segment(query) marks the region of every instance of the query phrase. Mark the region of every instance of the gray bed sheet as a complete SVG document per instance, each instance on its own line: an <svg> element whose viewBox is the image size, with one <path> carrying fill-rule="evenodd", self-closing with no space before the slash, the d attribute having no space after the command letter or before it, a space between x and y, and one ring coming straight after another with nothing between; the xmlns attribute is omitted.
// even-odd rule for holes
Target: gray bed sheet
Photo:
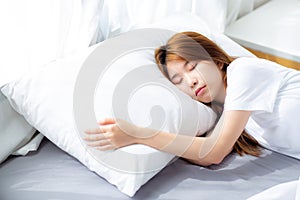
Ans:
<svg viewBox="0 0 300 200"><path fill-rule="evenodd" d="M266 189L278 184L299 179L300 171L300 160L288 157L271 151L265 150L263 156L259 158L248 156L241 157L234 154L229 155L222 164L208 167L200 167L189 163L182 159L179 159L165 168L141 188L133 198L130 198L122 193L115 187L94 173L90 171L77 160L61 150L48 140L44 139L38 151L23 157L12 156L0 165L0 200L7 200L59 199L64 200L80 200L85 199L89 200L100 199L111 200L128 199L140 199L144 200L151 199L162 199L166 200L185 199L185 200L192 199L225 199L238 200L245 199Z"/></svg>

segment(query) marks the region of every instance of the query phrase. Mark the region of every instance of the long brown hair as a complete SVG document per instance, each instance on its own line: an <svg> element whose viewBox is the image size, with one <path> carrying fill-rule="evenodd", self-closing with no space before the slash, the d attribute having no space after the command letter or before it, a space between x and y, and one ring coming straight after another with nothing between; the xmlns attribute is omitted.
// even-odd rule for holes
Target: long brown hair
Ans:
<svg viewBox="0 0 300 200"><path fill-rule="evenodd" d="M227 84L227 78L226 73L228 65L235 59L230 56L224 51L215 43L206 37L198 33L194 32L183 32L176 34L169 39L166 45L160 47L155 50L155 59L158 66L162 73L169 79L170 79L166 66L167 62L177 60L191 61L200 60L209 60L213 61L216 65L223 64L222 71L224 71L224 76L223 78L226 88ZM259 143L250 135L244 130L243 131L240 136L233 146L233 151L238 153L239 155L248 154L255 156L259 156L261 153L261 149Z"/></svg>

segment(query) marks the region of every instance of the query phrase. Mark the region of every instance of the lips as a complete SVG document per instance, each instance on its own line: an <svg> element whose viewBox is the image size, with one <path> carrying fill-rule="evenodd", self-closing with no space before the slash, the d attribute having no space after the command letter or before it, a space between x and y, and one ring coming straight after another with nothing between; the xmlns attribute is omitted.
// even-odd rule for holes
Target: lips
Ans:
<svg viewBox="0 0 300 200"><path fill-rule="evenodd" d="M195 95L198 96L203 92L206 86L205 85L201 87L200 87L195 91Z"/></svg>

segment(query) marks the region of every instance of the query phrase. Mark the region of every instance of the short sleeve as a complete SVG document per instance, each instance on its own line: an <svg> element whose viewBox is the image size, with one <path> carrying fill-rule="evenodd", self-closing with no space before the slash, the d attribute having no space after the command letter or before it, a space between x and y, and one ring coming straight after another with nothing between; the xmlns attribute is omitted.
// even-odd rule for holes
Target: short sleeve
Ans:
<svg viewBox="0 0 300 200"><path fill-rule="evenodd" d="M282 79L277 69L278 68L277 64L263 59L253 58L244 58L238 58L232 62L229 66L227 70L227 84L226 97L225 101L224 110L240 110L261 111L272 112L274 107L278 92L281 86Z"/></svg>

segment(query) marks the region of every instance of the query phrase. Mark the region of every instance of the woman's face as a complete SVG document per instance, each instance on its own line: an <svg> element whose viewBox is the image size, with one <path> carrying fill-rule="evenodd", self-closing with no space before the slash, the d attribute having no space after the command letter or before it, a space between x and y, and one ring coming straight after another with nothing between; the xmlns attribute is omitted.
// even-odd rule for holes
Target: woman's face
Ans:
<svg viewBox="0 0 300 200"><path fill-rule="evenodd" d="M170 79L178 88L196 100L205 103L209 103L213 101L224 103L225 93L225 89L223 79L224 72L220 69L223 65L218 66L212 61L191 61L177 60L175 61L169 61L167 64L167 69L169 73Z"/></svg>

